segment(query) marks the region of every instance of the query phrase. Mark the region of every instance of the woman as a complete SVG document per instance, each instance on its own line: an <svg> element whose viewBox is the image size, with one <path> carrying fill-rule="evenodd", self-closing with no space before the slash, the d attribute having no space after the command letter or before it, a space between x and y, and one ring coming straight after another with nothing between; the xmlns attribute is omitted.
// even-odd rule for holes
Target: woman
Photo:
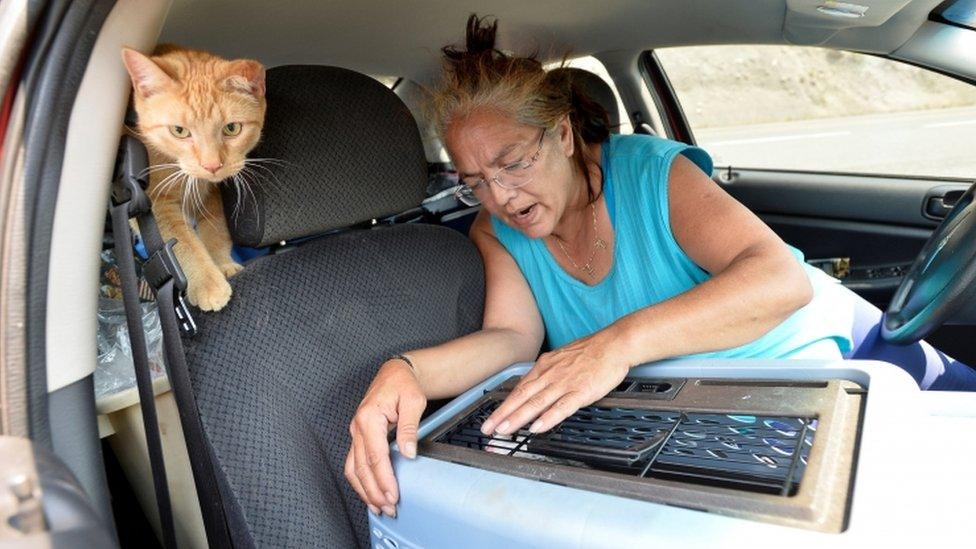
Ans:
<svg viewBox="0 0 976 549"><path fill-rule="evenodd" d="M854 347L855 298L823 273L804 264L800 253L784 244L765 224L711 181L711 160L701 149L651 136L610 136L606 111L573 90L565 71L546 72L535 59L508 56L493 48L497 23L486 25L474 16L468 22L466 50L445 48L446 75L434 106L441 136L464 184L458 195L465 203L484 205L470 232L485 262L486 294L483 330L435 347L410 351L384 362L351 423L352 446L344 469L349 482L373 512L394 516L398 493L385 436L395 424L399 448L407 458L415 457L417 426L427 399L454 396L513 362L536 361L533 368L482 426L482 432L508 434L528 424L533 433L548 430L583 406L598 400L620 383L634 365L679 356L798 358L840 358ZM868 315L876 325L881 313L872 307ZM552 350L536 357L544 340Z"/></svg>

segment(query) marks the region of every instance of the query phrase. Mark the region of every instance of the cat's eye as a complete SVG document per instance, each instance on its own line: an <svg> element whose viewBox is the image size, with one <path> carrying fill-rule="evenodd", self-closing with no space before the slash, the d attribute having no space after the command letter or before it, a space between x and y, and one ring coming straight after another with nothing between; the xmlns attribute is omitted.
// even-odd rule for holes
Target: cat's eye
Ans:
<svg viewBox="0 0 976 549"><path fill-rule="evenodd" d="M187 128L176 125L172 125L174 126L169 126L169 130L172 135L177 138L182 139L190 137L190 132Z"/></svg>
<svg viewBox="0 0 976 549"><path fill-rule="evenodd" d="M242 124L238 122L233 122L225 125L222 131L225 136L235 136L240 134L242 128Z"/></svg>

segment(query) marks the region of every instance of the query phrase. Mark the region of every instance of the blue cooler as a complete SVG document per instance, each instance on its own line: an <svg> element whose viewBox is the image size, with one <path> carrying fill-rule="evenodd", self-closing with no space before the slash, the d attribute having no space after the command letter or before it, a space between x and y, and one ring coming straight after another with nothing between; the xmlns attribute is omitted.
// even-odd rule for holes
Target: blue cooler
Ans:
<svg viewBox="0 0 976 549"><path fill-rule="evenodd" d="M392 455L401 495L396 518L369 516L373 548L619 547L650 547L672 542L686 546L711 546L751 539L805 547L835 542L847 527L857 448L869 377L846 361L825 364L808 361L702 361L686 360L642 366L604 398L580 410L547 433L533 435L524 429L514 435L488 437L480 434L480 425L531 365L515 365L471 389L421 423L417 459L405 459L393 444Z"/></svg>

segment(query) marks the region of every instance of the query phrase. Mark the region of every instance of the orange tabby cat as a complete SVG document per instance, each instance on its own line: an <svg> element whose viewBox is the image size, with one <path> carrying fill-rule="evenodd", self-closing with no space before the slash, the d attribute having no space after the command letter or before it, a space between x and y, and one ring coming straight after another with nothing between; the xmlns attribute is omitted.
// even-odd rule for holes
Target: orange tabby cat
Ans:
<svg viewBox="0 0 976 549"><path fill-rule="evenodd" d="M190 302L207 311L222 309L228 302L232 292L226 279L243 268L231 258L231 242L217 183L229 179L246 185L246 155L259 141L266 108L264 67L254 60L226 60L208 53L171 46L160 46L151 58L131 49L123 48L122 57L134 86L134 105L138 118L137 133L149 150L150 168L149 195L153 201L153 212L164 239L177 238L175 251L188 280L187 296Z"/></svg>

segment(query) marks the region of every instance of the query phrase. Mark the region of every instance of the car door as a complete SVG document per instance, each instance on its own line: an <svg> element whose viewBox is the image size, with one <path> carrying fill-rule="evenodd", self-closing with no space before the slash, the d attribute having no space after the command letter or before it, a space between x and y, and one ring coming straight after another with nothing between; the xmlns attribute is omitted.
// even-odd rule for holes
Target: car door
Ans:
<svg viewBox="0 0 976 549"><path fill-rule="evenodd" d="M51 189L44 186L61 167L61 144L73 97L97 32L115 2L101 0L25 1L0 1L0 201L0 365L0 543L5 547L117 547L98 445L91 386L79 382L49 393L44 358L45 278L36 274L47 267L50 229Z"/></svg>
<svg viewBox="0 0 976 549"><path fill-rule="evenodd" d="M716 166L713 177L725 190L756 213L788 243L803 251L808 262L839 278L847 287L884 309L928 237L976 175L976 87L946 75L878 56L814 47L725 45L660 49L641 56L642 69L661 106L673 137L701 146L711 154ZM962 343L976 334L972 326L945 326L927 339L964 362L975 363L976 355Z"/></svg>

